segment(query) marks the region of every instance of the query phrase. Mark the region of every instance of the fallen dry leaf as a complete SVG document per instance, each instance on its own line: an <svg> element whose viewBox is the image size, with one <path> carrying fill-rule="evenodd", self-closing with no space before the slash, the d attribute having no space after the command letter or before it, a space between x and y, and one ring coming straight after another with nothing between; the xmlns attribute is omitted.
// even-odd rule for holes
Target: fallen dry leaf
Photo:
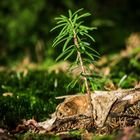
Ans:
<svg viewBox="0 0 140 140"><path fill-rule="evenodd" d="M6 93L1 94L6 97L7 96L13 96L13 93L9 92L4 92Z"/></svg>

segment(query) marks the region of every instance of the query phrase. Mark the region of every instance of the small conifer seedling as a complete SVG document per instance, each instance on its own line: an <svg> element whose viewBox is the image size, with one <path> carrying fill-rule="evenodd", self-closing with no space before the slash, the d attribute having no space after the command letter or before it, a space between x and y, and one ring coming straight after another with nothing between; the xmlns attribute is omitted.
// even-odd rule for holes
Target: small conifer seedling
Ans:
<svg viewBox="0 0 140 140"><path fill-rule="evenodd" d="M89 31L93 31L91 30L96 29L95 27L91 27L85 26L83 21L82 19L87 17L91 15L90 13L78 14L84 9L80 9L72 14L71 10L68 11L69 15L68 17L63 15L60 15L60 17L54 18L57 20L57 24L51 31L55 30L56 29L61 28L61 29L58 35L55 39L52 46L55 47L59 45L60 47L62 44L62 53L58 56L56 60L58 60L62 58L65 60L69 59L71 57L75 58L75 60L72 64L70 68L80 66L81 70L81 72L79 75L79 77L72 81L68 86L74 86L78 81L79 80L83 79L83 83L82 90L84 90L85 89L88 96L89 105L90 107L91 117L93 117L93 109L91 101L90 82L91 77L90 77L88 73L89 64L93 63L95 61L95 57L97 57L99 56L98 52L97 52L91 47L89 42L88 41L90 40L94 42L95 41L93 37L89 34Z"/></svg>

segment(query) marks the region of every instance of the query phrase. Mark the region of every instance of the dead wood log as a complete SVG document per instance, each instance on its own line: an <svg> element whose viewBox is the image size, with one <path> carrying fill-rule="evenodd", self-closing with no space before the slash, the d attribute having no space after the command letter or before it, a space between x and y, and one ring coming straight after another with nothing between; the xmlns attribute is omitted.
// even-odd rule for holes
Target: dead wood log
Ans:
<svg viewBox="0 0 140 140"><path fill-rule="evenodd" d="M140 88L134 88L132 89L121 90L111 91L95 91L92 95L93 114L95 123L98 127L102 127L104 124L106 120L108 115L110 112L118 114L119 112L123 112L127 107L133 105L137 102L140 101ZM87 99L87 95L86 94L84 95L74 95L58 97L56 98L58 99L66 98L65 99L63 103L59 104L56 110L56 116L59 118L69 117L75 115L83 114L84 115L89 116L88 103Z"/></svg>

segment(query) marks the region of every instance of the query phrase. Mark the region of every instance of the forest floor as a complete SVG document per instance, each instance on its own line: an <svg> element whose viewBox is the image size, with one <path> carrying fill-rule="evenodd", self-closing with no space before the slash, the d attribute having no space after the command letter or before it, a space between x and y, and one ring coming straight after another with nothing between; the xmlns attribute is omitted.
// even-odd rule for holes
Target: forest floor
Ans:
<svg viewBox="0 0 140 140"><path fill-rule="evenodd" d="M27 140L34 139L32 140L41 139L43 140L48 139L54 139L58 140L65 139L86 139L103 140L107 139L128 140L140 139L140 124L139 117L136 119L138 120L137 124L133 121L134 117L128 120L128 125L123 123L126 122L125 117L121 120L119 120L120 124L116 126L113 122L114 127L108 127L112 130L105 131L105 129L88 130L84 129L69 130L64 133L41 133L41 130L32 132L32 127L35 128L35 123L42 122L49 118L51 113L55 112L56 108L59 103L64 102L61 100L56 100L55 97L67 95L73 95L77 93L81 92L81 88L80 83L73 88L67 89L67 85L72 79L76 78L80 71L80 68L76 68L71 75L67 72L67 68L70 64L70 62L60 62L50 66L45 67L44 64L39 64L31 63L26 57L22 62L17 65L13 67L6 67L0 66L0 139L4 140L5 139L9 140L12 139L22 139ZM91 71L95 82L91 85L91 89L97 90L108 91L112 91L120 89L136 88L140 86L140 38L136 39L134 35L134 43L133 39L126 45L126 49L120 51L119 53L103 56L94 65L90 65ZM140 100L131 109L135 114L140 112ZM29 121L31 125L27 124Z"/></svg>

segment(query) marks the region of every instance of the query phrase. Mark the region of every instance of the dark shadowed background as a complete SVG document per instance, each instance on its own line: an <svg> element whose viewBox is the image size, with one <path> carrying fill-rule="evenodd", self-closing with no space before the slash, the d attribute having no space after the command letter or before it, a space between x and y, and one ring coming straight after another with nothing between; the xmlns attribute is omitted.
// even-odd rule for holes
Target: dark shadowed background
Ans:
<svg viewBox="0 0 140 140"><path fill-rule="evenodd" d="M85 0L58 0L60 1L52 0L19 0L1 0L0 3L0 65L8 65L14 61L21 60L26 56L30 57L30 61L39 62L46 60L55 59L60 52L62 47L58 47L58 51L54 50L51 46L53 40L57 33L57 32L50 33L50 29L55 26L55 22L54 18L62 14L67 14L69 8L73 11L81 8L85 8L83 12L89 12L93 15L85 21L88 26L97 26L98 30L94 31L92 34L96 41L94 45L95 49L102 55L104 54L116 52L125 47L125 43L126 39L131 33L140 31L139 23L140 15L140 0Z"/></svg>

